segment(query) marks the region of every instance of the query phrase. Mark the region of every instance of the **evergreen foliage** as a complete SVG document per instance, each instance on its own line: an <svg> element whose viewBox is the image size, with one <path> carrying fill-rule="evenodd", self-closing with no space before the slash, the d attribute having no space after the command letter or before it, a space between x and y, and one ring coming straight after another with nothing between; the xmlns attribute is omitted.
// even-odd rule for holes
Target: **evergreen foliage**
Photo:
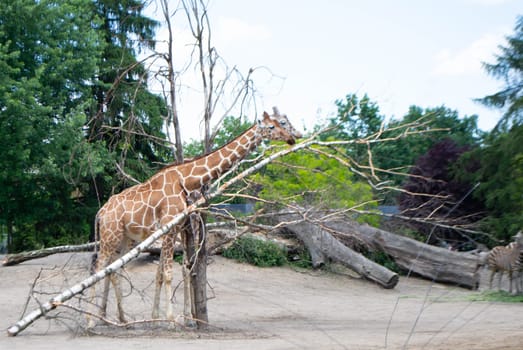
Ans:
<svg viewBox="0 0 523 350"><path fill-rule="evenodd" d="M115 174L114 165L117 160L133 177L145 179L159 163L169 158L169 151L150 140L149 134L163 139L161 114L165 114L165 106L160 98L147 91L143 66L137 64L135 48L140 47L134 39L151 39L156 23L142 16L143 1L80 0L57 1L14 0L0 6L0 124L2 135L0 158L0 229L6 234L8 249L12 252L65 243L84 242L88 239L95 212L117 186L125 185ZM112 84L117 77L119 82L124 84Z"/></svg>
<svg viewBox="0 0 523 350"><path fill-rule="evenodd" d="M479 182L480 186L474 194L476 200L483 203L487 209L487 214L481 223L484 231L490 233L494 238L506 242L510 242L513 235L523 228L523 125L513 126L507 133L494 133L488 138L483 146L474 150L463 157L457 165L457 176L466 181ZM499 245L499 242L489 242L493 245Z"/></svg>
<svg viewBox="0 0 523 350"><path fill-rule="evenodd" d="M503 117L496 126L495 131L508 131L511 126L523 123L523 85L523 16L519 15L517 19L514 34L507 37L507 46L499 46L501 54L497 56L495 63L485 63L484 67L488 74L504 82L506 86L500 91L477 100L490 107L502 109L505 112Z"/></svg>

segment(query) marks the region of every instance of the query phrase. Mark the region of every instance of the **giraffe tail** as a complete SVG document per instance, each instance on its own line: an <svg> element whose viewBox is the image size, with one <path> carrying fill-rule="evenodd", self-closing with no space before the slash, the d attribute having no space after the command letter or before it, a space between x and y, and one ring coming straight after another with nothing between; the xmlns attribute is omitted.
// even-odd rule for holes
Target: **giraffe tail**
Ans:
<svg viewBox="0 0 523 350"><path fill-rule="evenodd" d="M94 252L91 258L90 271L91 274L94 274L96 271L96 263L98 258L98 254L99 234L99 213L97 213L95 217L94 224L94 241L95 245L94 248Z"/></svg>

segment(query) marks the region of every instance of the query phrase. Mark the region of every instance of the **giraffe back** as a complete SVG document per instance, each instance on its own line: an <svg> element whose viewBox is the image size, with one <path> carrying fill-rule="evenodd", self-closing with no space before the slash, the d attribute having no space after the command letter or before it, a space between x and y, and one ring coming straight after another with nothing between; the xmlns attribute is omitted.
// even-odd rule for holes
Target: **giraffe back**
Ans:
<svg viewBox="0 0 523 350"><path fill-rule="evenodd" d="M166 222L184 209L185 199L185 194L179 180L176 172L165 169L152 177L146 182L132 186L119 193L110 197L97 214L98 232L102 244L111 240L116 244L122 242L126 236L134 241L141 241L148 237L153 231L161 226L161 221Z"/></svg>

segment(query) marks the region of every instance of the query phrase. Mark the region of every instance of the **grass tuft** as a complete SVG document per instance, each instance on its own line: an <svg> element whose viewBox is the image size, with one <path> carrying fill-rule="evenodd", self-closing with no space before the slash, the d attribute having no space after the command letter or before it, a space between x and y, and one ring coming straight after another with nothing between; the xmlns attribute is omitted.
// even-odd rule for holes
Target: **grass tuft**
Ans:
<svg viewBox="0 0 523 350"><path fill-rule="evenodd" d="M505 291L486 291L471 295L470 298L471 301L480 301L499 302L514 303L523 302L523 294L513 295Z"/></svg>

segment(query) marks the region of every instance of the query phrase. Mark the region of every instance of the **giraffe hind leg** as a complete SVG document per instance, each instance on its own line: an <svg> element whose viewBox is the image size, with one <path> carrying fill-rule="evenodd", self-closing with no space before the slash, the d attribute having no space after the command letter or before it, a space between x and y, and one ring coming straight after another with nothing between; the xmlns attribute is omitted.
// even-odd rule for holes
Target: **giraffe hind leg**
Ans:
<svg viewBox="0 0 523 350"><path fill-rule="evenodd" d="M110 278L111 277L107 276L104 279L104 285L103 289L102 300L100 306L100 314L102 317L106 317L107 311L108 297L110 286Z"/></svg>
<svg viewBox="0 0 523 350"><path fill-rule="evenodd" d="M160 256L160 261L157 270L155 284L155 291L152 314L152 319L157 319L159 316L159 311L161 291L162 287L165 289L166 303L166 315L167 319L172 320L174 319L174 315L172 301L172 287L173 265L174 244L175 238L172 233L169 233L164 236Z"/></svg>
<svg viewBox="0 0 523 350"><path fill-rule="evenodd" d="M98 315L103 318L106 314L107 300L106 294L108 293L109 287L109 280L107 276L104 280L104 290L103 290L101 306L99 308L96 303L96 287L98 283L94 284L91 288L91 291L89 299L89 303L93 308L92 315L87 316L88 328L93 328L96 324L95 318L93 315ZM102 255L99 255L96 261L95 266L94 273L96 273L102 269L107 263L107 259L102 257Z"/></svg>
<svg viewBox="0 0 523 350"><path fill-rule="evenodd" d="M123 300L121 284L121 278L117 272L113 272L110 276L110 279L114 289L115 296L118 315L118 318L121 323L126 323L125 313L123 309ZM130 250L130 246L133 242L128 237L124 235L120 243L120 246L118 252L118 258L126 254ZM107 294L103 296L107 299Z"/></svg>
<svg viewBox="0 0 523 350"><path fill-rule="evenodd" d="M122 304L123 297L122 296L122 292L120 280L120 276L116 273L112 273L110 277L115 293L116 302L118 314L119 321L124 324L126 321L125 315Z"/></svg>

